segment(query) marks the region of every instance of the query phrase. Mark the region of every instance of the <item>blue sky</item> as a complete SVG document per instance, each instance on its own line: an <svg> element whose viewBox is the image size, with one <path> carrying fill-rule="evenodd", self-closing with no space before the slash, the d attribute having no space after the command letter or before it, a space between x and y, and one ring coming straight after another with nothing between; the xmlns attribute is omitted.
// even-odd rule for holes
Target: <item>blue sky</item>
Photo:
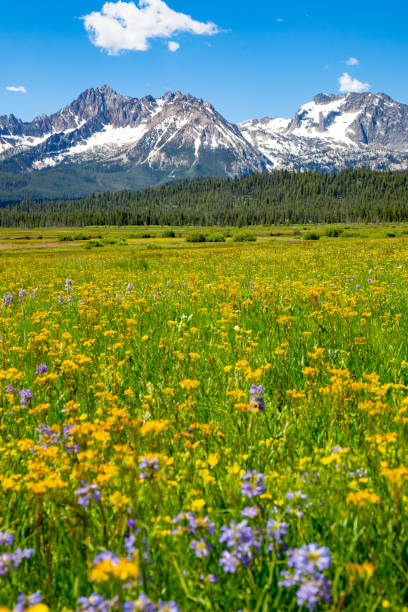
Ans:
<svg viewBox="0 0 408 612"><path fill-rule="evenodd" d="M406 34L408 19L408 3L397 0L380 3L358 0L335 3L315 1L278 3L273 1L211 0L191 2L180 0L141 0L143 4L113 1L108 8L102 0L40 1L3 2L0 26L0 115L12 113L27 121L38 114L53 112L72 101L84 89L108 84L121 93L137 97L151 94L157 97L170 90L177 90L207 99L228 119L235 122L266 116L292 116L299 106L320 92L336 93L339 89L339 78L346 73L343 87L385 92L398 101L408 103L408 38ZM350 58L358 59L358 64L346 65ZM23 87L26 93L6 89Z"/></svg>

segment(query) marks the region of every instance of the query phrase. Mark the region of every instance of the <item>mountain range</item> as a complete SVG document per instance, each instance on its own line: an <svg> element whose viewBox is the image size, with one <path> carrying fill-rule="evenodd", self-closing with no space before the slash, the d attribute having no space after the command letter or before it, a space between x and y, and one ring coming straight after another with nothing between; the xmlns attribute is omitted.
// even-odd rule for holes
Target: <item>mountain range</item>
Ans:
<svg viewBox="0 0 408 612"><path fill-rule="evenodd" d="M363 166L373 169L403 170L408 168L408 106L394 101L387 94L353 93L341 95L319 94L310 102L301 106L293 118L272 118L254 119L235 125L229 122L208 102L180 92L170 92L159 98L149 96L139 99L121 95L106 86L86 90L74 102L52 115L43 115L30 122L23 122L12 115L0 117L0 201L10 201L24 198L75 197L106 190L131 189L160 184L179 178L192 178L200 176L237 176L254 172L268 172L274 169L332 171Z"/></svg>

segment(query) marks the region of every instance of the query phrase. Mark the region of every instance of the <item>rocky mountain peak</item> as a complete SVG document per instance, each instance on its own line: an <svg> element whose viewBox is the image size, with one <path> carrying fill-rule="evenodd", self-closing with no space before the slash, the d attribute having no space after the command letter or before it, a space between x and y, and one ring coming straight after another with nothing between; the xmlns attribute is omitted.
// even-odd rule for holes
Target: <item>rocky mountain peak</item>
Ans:
<svg viewBox="0 0 408 612"><path fill-rule="evenodd" d="M29 172L57 167L91 166L95 172L121 168L125 171L137 167L146 176L159 176L166 180L177 176L232 175L281 168L297 170L314 169L329 171L358 166L399 169L408 168L408 106L396 102L384 93L317 94L310 102L303 104L292 118L271 118L253 119L238 125L231 124L207 101L179 91L169 92L157 99L149 95L139 99L119 94L108 85L83 91L71 104L50 116L42 115L25 124L13 115L0 117L0 169L8 168L20 172Z"/></svg>

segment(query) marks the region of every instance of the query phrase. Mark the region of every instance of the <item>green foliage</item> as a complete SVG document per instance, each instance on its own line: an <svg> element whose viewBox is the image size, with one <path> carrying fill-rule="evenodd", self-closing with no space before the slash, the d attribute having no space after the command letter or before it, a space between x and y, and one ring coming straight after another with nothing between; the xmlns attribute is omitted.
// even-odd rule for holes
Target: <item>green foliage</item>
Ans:
<svg viewBox="0 0 408 612"><path fill-rule="evenodd" d="M176 236L175 231L171 229L167 229L162 232L162 238L175 238Z"/></svg>
<svg viewBox="0 0 408 612"><path fill-rule="evenodd" d="M126 246L127 243L126 242L123 238L116 238L112 237L110 238L105 238L102 240L102 244L105 245L109 245Z"/></svg>
<svg viewBox="0 0 408 612"><path fill-rule="evenodd" d="M74 237L70 235L66 235L64 236L60 236L58 239L59 242L70 242L74 241Z"/></svg>
<svg viewBox="0 0 408 612"><path fill-rule="evenodd" d="M92 237L97 238L101 238L101 236L93 236L81 233L75 234L74 239L74 240L81 241L86 241L91 239Z"/></svg>
<svg viewBox="0 0 408 612"><path fill-rule="evenodd" d="M316 241L320 239L320 235L316 232L312 231L307 231L303 236L303 240L314 241Z"/></svg>
<svg viewBox="0 0 408 612"><path fill-rule="evenodd" d="M331 227L326 229L325 234L326 236L331 237L337 238L338 237L344 232L343 228L333 227Z"/></svg>
<svg viewBox="0 0 408 612"><path fill-rule="evenodd" d="M218 233L216 234L211 234L208 236L207 237L207 242L216 243L224 243L226 240L224 234Z"/></svg>
<svg viewBox="0 0 408 612"><path fill-rule="evenodd" d="M104 243L100 240L98 240L94 239L96 240L91 240L85 244L85 248L88 249L99 248L104 246Z"/></svg>
<svg viewBox="0 0 408 612"><path fill-rule="evenodd" d="M254 242L256 241L256 237L254 233L252 232L247 231L243 231L234 235L233 240L235 242Z"/></svg>
<svg viewBox="0 0 408 612"><path fill-rule="evenodd" d="M203 243L207 241L206 235L200 232L193 232L186 237L186 241L188 242L197 243Z"/></svg>

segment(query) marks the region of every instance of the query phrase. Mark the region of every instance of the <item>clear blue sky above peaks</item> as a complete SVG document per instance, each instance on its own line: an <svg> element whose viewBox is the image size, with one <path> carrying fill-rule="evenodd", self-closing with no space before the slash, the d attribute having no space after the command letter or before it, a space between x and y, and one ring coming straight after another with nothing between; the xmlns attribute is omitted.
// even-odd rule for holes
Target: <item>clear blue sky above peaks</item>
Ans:
<svg viewBox="0 0 408 612"><path fill-rule="evenodd" d="M3 2L0 26L0 115L12 113L27 121L42 113L49 114L70 103L82 90L107 84L122 94L139 97L149 94L157 97L170 90L179 90L208 100L230 121L236 122L251 118L292 116L299 106L320 92L361 91L385 92L398 101L408 103L408 39L407 34L408 4L399 0L377 3L364 0L344 0L340 3L317 1L299 1L280 3L272 1L212 0L189 2L181 0L145 0L104 2L100 0L40 1Z"/></svg>

